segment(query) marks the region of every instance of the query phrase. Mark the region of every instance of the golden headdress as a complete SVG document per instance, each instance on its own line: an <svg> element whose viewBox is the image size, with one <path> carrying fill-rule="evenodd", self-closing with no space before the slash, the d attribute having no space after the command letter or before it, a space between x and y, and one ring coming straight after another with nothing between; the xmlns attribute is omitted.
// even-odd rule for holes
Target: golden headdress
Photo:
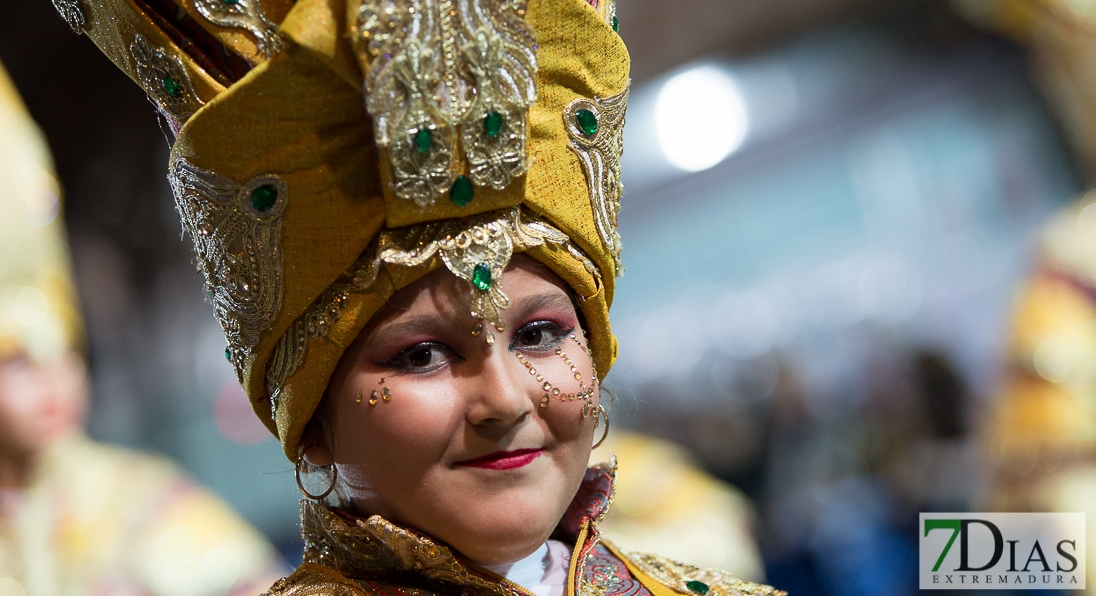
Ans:
<svg viewBox="0 0 1096 596"><path fill-rule="evenodd" d="M45 139L29 115L5 70L0 65L0 359L23 353L35 358L53 358L70 349L78 349L82 341L82 329L63 224L59 214L60 188L53 171L53 164Z"/></svg>
<svg viewBox="0 0 1096 596"><path fill-rule="evenodd" d="M191 236L209 296L229 343L226 352L259 416L278 434L290 458L342 353L392 293L440 265L469 282L474 316L485 319L485 339L508 301L497 284L513 251L524 251L547 265L574 289L585 317L598 371L607 372L617 353L607 318L616 276L621 272L616 219L622 188L618 177L622 130L629 84L627 51L617 34L612 0L261 0L53 0L71 26L85 33L148 94L178 134L170 156L169 177L185 230Z"/></svg>

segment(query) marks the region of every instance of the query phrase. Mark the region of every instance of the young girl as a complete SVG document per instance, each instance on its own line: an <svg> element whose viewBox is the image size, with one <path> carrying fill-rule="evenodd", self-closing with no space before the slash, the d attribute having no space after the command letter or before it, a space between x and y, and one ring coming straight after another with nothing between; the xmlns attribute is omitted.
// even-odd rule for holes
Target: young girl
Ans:
<svg viewBox="0 0 1096 596"><path fill-rule="evenodd" d="M541 594L774 594L773 589L648 555L626 553L601 538L598 527L612 501L613 463L586 469L591 446L608 432L609 420L599 382L616 356L607 313L621 265L616 219L621 193L619 170L629 65L610 0L54 0L72 27L87 34L150 95L176 136L168 171L176 202L228 342L226 353L259 414L297 465L306 548L303 566L273 587L271 594Z"/></svg>

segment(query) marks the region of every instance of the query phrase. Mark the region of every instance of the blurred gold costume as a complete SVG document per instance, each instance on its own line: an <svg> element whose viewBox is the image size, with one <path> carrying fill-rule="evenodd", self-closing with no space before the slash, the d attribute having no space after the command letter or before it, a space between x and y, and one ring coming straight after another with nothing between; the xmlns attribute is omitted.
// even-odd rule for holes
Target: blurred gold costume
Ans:
<svg viewBox="0 0 1096 596"><path fill-rule="evenodd" d="M20 582L28 595L153 594L160 596L191 596L221 594L253 594L262 590L278 571L273 551L263 538L213 495L189 482L175 465L162 459L94 442L79 435L54 445L36 464L29 487L18 491L0 491L0 509L12 514L0 516L0 592L13 595L2 582Z"/></svg>
<svg viewBox="0 0 1096 596"><path fill-rule="evenodd" d="M1096 218L1095 195L1089 192L1054 216L1041 230L1036 266L1017 296L1011 320L1006 373L983 436L994 465L994 476L983 501L990 510L1083 512L1096 517ZM1030 48L1035 74L1079 157L1078 162L1091 180L1096 171L1096 17L1087 4L1056 0L955 0L960 9L974 21L1016 39ZM1088 550L1088 568L1096 567L1096 550ZM1088 543L1096 539L1096 528L1089 524ZM1096 594L1096 588L1091 583L1086 592Z"/></svg>
<svg viewBox="0 0 1096 596"><path fill-rule="evenodd" d="M599 451L613 453L619 462L619 473L614 504L600 529L618 545L630 551L656 552L673 559L689 561L699 566L730 570L738 577L757 581L764 580L764 569L751 527L754 517L750 503L737 489L718 480L700 469L683 449L671 443L635 433L614 430Z"/></svg>
<svg viewBox="0 0 1096 596"><path fill-rule="evenodd" d="M621 264L617 217L621 201L620 161L630 59L619 35L613 0L115 0L54 0L72 28L86 34L151 97L177 134L168 169L183 227L192 239L209 296L228 342L226 353L261 420L278 436L289 459L298 459L298 445L344 352L395 292L441 266L469 284L472 317L483 322L471 332L491 346L509 299L498 287L513 253L523 252L550 268L574 292L597 375L605 376L617 356L608 313ZM525 594L521 588L464 560L442 544L376 516L360 519L322 501L301 503L306 562L291 576L273 587L272 594L455 593ZM593 467L556 533L573 546L566 594L770 594L773 589L647 555L631 555L601 541L599 527L612 500L613 468ZM540 406L575 398L545 384ZM590 388L582 414L599 416Z"/></svg>
<svg viewBox="0 0 1096 596"><path fill-rule="evenodd" d="M0 489L0 595L75 596L90 594L152 594L162 596L194 596L256 591L279 572L277 557L265 539L236 516L223 502L186 479L177 467L163 459L93 442L75 430L33 454L25 485ZM0 220L0 362L23 358L46 363L80 349L82 333L59 206L59 191L46 143L24 108L5 71L0 67ZM32 399L25 395L6 396L12 401Z"/></svg>

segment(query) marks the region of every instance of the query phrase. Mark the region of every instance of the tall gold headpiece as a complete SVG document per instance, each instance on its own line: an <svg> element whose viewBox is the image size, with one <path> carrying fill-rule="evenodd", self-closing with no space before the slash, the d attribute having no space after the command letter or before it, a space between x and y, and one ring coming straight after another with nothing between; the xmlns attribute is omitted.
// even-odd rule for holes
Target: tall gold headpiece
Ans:
<svg viewBox="0 0 1096 596"><path fill-rule="evenodd" d="M82 341L82 329L63 224L60 215L60 188L53 172L52 160L44 138L26 110L6 71L0 66L0 210L0 359L22 353L35 358L53 358L70 349L78 349Z"/></svg>
<svg viewBox="0 0 1096 596"><path fill-rule="evenodd" d="M616 276L620 273L620 240L615 229L621 194L619 164L628 87L628 53L617 34L613 0L288 0L53 0L75 29L83 31L145 90L177 132L168 172L184 227L193 240L207 290L228 341L227 353L259 416L277 433L290 457L342 353L392 293L440 265L469 282L474 316L495 322L508 301L497 285L513 252L523 251L546 264L574 289L587 322L598 371L608 371L617 353L607 318Z"/></svg>

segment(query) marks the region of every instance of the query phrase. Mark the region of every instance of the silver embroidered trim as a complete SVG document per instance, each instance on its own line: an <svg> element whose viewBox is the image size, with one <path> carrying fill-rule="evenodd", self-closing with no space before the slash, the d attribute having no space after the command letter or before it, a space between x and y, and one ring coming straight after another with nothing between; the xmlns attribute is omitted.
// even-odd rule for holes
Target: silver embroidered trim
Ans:
<svg viewBox="0 0 1096 596"><path fill-rule="evenodd" d="M53 0L53 5L73 31L78 34L82 34L84 26L86 25L86 18L81 8L79 0Z"/></svg>
<svg viewBox="0 0 1096 596"><path fill-rule="evenodd" d="M180 123L184 122L203 105L195 92L183 62L172 52L153 46L144 36L137 34L129 49L134 61L136 77L148 96L164 114L170 116Z"/></svg>
<svg viewBox="0 0 1096 596"><path fill-rule="evenodd" d="M277 25L266 16L261 4L261 0L236 0L230 3L223 0L194 0L195 6L199 13L214 25L223 27L243 29L251 33L256 40L259 52L269 59L284 49L284 41L281 36Z"/></svg>
<svg viewBox="0 0 1096 596"><path fill-rule="evenodd" d="M564 111L563 115L570 142L570 147L579 159L586 178L597 231L606 248L613 257L617 276L623 273L621 238L618 231L618 219L623 191L620 169L620 162L623 150L623 132L630 82L621 93L609 97L589 99L581 98L572 101ZM597 131L591 136L586 136L577 122L576 113L581 110L590 110L595 116L598 123Z"/></svg>
<svg viewBox="0 0 1096 596"><path fill-rule="evenodd" d="M340 319L344 305L352 293L364 293L373 285L381 266L420 266L437 257L454 274L470 283L472 298L471 315L498 324L501 310L508 306L510 300L499 288L504 270L514 252L548 244L563 247L593 275L600 289L601 275L592 260L573 244L568 236L535 214L518 207L475 216L466 220L446 220L393 229L385 229L349 270L334 283L297 319L275 347L266 372L266 387L271 399L271 416L275 418L282 388L304 361L310 340L326 336L332 325ZM476 265L484 264L490 269L492 282L488 290L480 290L471 283Z"/></svg>
<svg viewBox="0 0 1096 596"><path fill-rule="evenodd" d="M199 270L204 275L206 291L226 337L230 359L241 381L245 361L259 341L262 331L269 329L281 307L284 292L281 240L281 227L288 196L287 184L275 175L260 175L242 185L209 171L198 168L182 157L173 162L169 172L169 179L184 229L193 241ZM253 205L252 194L258 192L260 197L269 195L272 190L277 198L262 212Z"/></svg>
<svg viewBox="0 0 1096 596"><path fill-rule="evenodd" d="M399 197L414 201L421 206L428 205L449 189L457 174L457 140L459 136L473 184L501 189L526 171L527 108L536 100L536 40L525 18L524 0L363 0L357 10L356 50L365 75L366 105L374 121L376 145L389 148L394 177L393 192ZM502 127L496 136L487 134L485 120L492 112L502 117ZM435 134L427 151L413 141L424 128ZM459 135L452 134L453 127L460 127Z"/></svg>

